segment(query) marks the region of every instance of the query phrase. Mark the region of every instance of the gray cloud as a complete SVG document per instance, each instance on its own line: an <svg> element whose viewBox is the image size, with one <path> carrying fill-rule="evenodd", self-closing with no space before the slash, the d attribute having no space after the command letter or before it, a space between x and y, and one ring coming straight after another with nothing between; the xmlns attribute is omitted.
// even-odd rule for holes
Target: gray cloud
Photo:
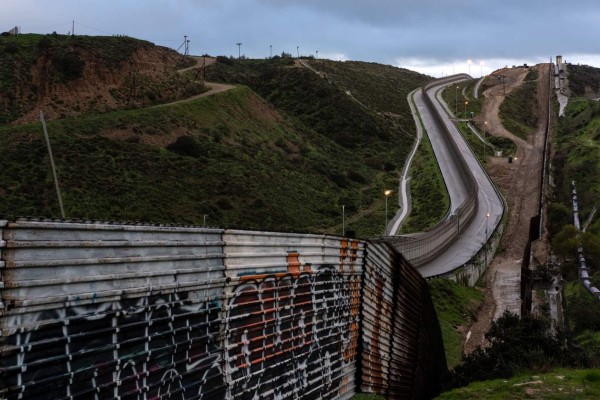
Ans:
<svg viewBox="0 0 600 400"><path fill-rule="evenodd" d="M51 2L39 0L3 0L3 11L0 15L0 31L16 25L22 26L24 31L65 33L70 30L71 19L76 21L76 32L83 34L127 34L177 49L185 34L189 36L192 53L202 53L232 55L237 54L236 42L242 42L242 52L250 57L267 57L272 44L274 55L285 51L295 54L298 45L302 54L335 55L339 58L373 61L393 64L400 60L422 60L447 65L459 65L469 58L475 60L523 59L528 60L546 59L557 54L579 54L598 55L597 39L600 35L600 8L596 0L559 1L555 0L250 0L130 0L125 2L114 0L59 0Z"/></svg>

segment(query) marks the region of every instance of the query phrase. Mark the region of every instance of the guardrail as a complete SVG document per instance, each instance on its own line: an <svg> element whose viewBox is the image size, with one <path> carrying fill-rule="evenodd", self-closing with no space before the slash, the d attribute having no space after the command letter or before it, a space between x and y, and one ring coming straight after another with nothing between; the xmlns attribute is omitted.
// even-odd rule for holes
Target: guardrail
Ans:
<svg viewBox="0 0 600 400"><path fill-rule="evenodd" d="M403 257L386 243L329 236L198 228L36 220L22 219L10 222L0 221L1 244L0 319L0 399L30 399L138 399L143 398L220 399L264 398L349 399L359 390L402 398L429 398L436 395L446 366L441 333L425 280Z"/></svg>
<svg viewBox="0 0 600 400"><path fill-rule="evenodd" d="M464 229L473 219L477 212L478 204L478 187L475 179L452 137L450 130L443 120L427 91L432 87L440 85L440 83L454 81L458 75L444 78L425 85L422 89L426 104L433 116L436 124L442 133L447 146L452 150L453 156L459 166L463 184L467 193L464 203L457 207L455 213L442 221L429 231L416 235L393 237L387 239L413 266L418 267L427 263L436 258L456 241ZM471 78L467 75L463 74L465 78Z"/></svg>

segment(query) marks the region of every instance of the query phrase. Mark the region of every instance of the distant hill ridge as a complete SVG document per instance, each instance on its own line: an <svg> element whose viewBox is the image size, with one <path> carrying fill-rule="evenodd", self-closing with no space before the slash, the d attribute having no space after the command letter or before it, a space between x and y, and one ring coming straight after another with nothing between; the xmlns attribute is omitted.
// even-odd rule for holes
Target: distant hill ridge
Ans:
<svg viewBox="0 0 600 400"><path fill-rule="evenodd" d="M88 113L101 113L126 108L145 106L183 98L203 90L202 84L190 82L177 74L176 70L196 62L184 57L173 50L144 41L127 37L103 37L27 34L0 38L0 53L2 60L0 70L3 94L0 98L0 122L22 123L39 119L39 110L43 109L48 119L52 119Z"/></svg>
<svg viewBox="0 0 600 400"><path fill-rule="evenodd" d="M46 113L67 218L174 223L267 230L342 234L342 207L345 213L345 229L362 238L381 234L385 218L383 188L397 188L399 174L416 135L406 98L409 92L432 78L411 71L372 63L307 60L321 74L317 74L292 59L242 60L220 57L201 74L195 68L179 73L197 61L147 42L124 37L71 37L55 35L23 35L0 39L1 64L0 121L0 216L59 216L58 207L39 119L40 108ZM204 76L210 81L234 84L235 88L203 98L192 98L206 88L196 78Z"/></svg>

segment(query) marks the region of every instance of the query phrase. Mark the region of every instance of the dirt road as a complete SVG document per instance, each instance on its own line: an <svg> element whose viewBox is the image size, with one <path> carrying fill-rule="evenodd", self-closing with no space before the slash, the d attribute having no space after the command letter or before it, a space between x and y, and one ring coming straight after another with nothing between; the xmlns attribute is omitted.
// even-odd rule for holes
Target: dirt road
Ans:
<svg viewBox="0 0 600 400"><path fill-rule="evenodd" d="M497 83L483 93L485 99L481 114L475 119L482 127L487 120L488 134L510 138L517 146L514 162L509 164L506 157L488 157L486 167L495 184L501 189L507 201L509 209L509 219L497 254L488 268L484 302L477 319L471 328L469 338L464 344L464 352L468 354L478 346L485 344L485 332L489 329L492 319L497 319L506 309L520 315L521 302L520 289L521 263L528 240L530 219L538 214L540 186L546 118L548 110L548 80L551 64L538 64L539 79L537 91L538 103L536 111L538 118L538 125L535 131L529 135L526 141L515 136L504 128L499 117L499 108L506 95L521 84L528 71L524 68L503 69L495 73L496 76L505 76L505 82L492 75L488 80Z"/></svg>

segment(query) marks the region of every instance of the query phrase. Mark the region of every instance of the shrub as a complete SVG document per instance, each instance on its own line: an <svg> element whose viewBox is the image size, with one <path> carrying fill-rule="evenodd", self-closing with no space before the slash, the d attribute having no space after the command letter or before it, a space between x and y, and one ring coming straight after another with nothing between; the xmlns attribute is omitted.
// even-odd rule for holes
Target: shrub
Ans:
<svg viewBox="0 0 600 400"><path fill-rule="evenodd" d="M82 76L83 71L85 62L80 58L78 54L74 52L58 52L53 55L52 60L53 67L54 67L61 77L63 81L67 81L76 79Z"/></svg>
<svg viewBox="0 0 600 400"><path fill-rule="evenodd" d="M204 147L200 145L194 137L190 136L181 136L176 139L176 141L170 144L166 148L168 150L180 155L198 158L205 155L206 151Z"/></svg>
<svg viewBox="0 0 600 400"><path fill-rule="evenodd" d="M559 363L563 360L562 337L560 333L553 335L550 329L550 323L547 319L526 315L520 318L514 314L506 311L499 319L493 322L491 327L486 336L490 344L487 348L478 348L472 353L464 358L462 364L455 368L451 374L449 383L451 387L462 386L474 381L512 377L519 370L532 368L546 369Z"/></svg>

